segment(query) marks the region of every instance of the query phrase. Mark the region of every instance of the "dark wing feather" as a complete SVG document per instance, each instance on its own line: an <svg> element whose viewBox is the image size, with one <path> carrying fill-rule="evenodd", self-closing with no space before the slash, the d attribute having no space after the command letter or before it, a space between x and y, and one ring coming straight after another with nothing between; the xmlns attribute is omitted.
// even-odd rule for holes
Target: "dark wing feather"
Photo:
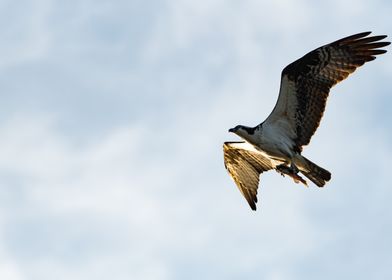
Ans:
<svg viewBox="0 0 392 280"><path fill-rule="evenodd" d="M257 192L259 181L259 175L263 172L274 168L273 164L270 159L266 157L262 154L251 148L250 144L243 142L225 142L223 146L224 154L224 163L226 168L250 206L252 210L256 210L257 196Z"/></svg>
<svg viewBox="0 0 392 280"><path fill-rule="evenodd" d="M383 54L387 50L379 49L390 44L390 42L379 42L388 36L385 35L366 37L372 32L365 32L347 37L316 49L310 52L301 58L285 67L282 74L281 88L277 104L269 117L270 121L282 117L282 115L290 117L295 133L295 141L298 150L301 150L303 145L307 145L319 125L322 116L325 109L327 97L332 86L345 79L359 67L365 63L375 59L377 55Z"/></svg>

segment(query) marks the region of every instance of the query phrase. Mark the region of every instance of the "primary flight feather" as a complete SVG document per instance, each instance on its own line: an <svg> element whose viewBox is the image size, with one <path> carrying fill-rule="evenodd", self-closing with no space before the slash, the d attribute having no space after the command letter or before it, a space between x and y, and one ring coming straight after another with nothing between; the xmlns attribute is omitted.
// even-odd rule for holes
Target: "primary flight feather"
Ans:
<svg viewBox="0 0 392 280"><path fill-rule="evenodd" d="M301 173L320 188L331 178L331 173L302 156L302 147L310 142L312 136L318 127L324 111L329 92L332 86L345 79L359 67L369 61L374 60L376 56L386 52L382 47L388 46L391 42L382 41L387 35L369 36L371 32L363 32L336 41L313 50L284 68L282 72L280 90L278 100L273 110L264 122L254 127L239 125L229 130L241 137L245 141L237 142L225 142L223 146L225 167L252 209L256 211L257 195L260 173L274 169L281 174L290 176L296 183L301 182L306 185L306 181L298 174Z"/></svg>

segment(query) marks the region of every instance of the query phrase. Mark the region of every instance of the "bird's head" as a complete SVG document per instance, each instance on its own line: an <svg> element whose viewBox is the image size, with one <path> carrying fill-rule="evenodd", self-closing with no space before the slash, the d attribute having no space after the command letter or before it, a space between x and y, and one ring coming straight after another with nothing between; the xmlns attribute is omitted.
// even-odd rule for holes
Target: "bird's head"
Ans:
<svg viewBox="0 0 392 280"><path fill-rule="evenodd" d="M237 133L237 131L241 129L242 125L238 125L233 128L230 128L228 131L228 132Z"/></svg>
<svg viewBox="0 0 392 280"><path fill-rule="evenodd" d="M253 134L254 132L254 128L249 127L241 125L238 125L233 128L229 129L229 132L231 132L236 134L241 137L245 139L248 139L249 135Z"/></svg>

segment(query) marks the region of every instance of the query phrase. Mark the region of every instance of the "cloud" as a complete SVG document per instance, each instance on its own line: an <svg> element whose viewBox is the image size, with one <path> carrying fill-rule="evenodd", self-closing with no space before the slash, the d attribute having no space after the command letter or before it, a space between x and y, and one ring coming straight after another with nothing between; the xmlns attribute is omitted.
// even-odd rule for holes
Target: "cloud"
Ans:
<svg viewBox="0 0 392 280"><path fill-rule="evenodd" d="M21 273L42 277L44 264L54 271L63 271L66 276L77 278L90 272L80 268L76 263L82 263L89 267L94 263L106 262L109 258L123 274L141 278L150 276L165 279L176 271L177 262L196 270L204 261L192 265L190 261L203 253L203 248L212 248L212 256L205 256L210 261L219 256L233 238L244 246L234 250L248 250L259 237L249 231L247 241L242 239L242 227L251 222L247 208L243 207L242 217L249 216L243 223L231 224L230 217L237 217L236 208L230 207L230 200L224 204L221 197L227 192L219 188L214 190L215 184L222 181L230 186L238 207L244 202L226 175L213 179L207 165L200 165L206 158L205 154L187 162L186 169L178 165L185 155L164 156L164 162L160 162L158 154L156 160L142 161L151 134L140 127L118 127L109 132L107 137L90 143L82 148L75 146L55 128L55 121L48 117L37 119L19 116L2 125L1 155L5 155L1 164L3 170L12 175L3 182L3 199L8 201L3 207L5 218L3 240L7 245L6 250L11 252L18 265L24 267ZM289 240L285 243L275 244L275 231L283 227L270 216L273 212L267 212L262 227L264 232L262 236L264 246L271 242L266 251L258 255L267 262L279 259L282 255L299 249ZM276 207L285 200L286 208L275 213L278 220L292 220L283 226L294 235L301 235L310 225L294 212L300 202L300 197L287 197L276 203ZM252 253L238 263L241 270L254 265ZM23 196L17 196L11 191L16 187ZM131 272L126 269L123 258L127 260L127 266L133 268ZM206 175L209 180L201 180L200 174ZM273 210L273 196L269 202ZM200 175L194 176L190 168ZM308 246L312 247L308 234ZM196 166L202 166L198 173Z"/></svg>
<svg viewBox="0 0 392 280"><path fill-rule="evenodd" d="M361 276L369 255L374 259L370 263L378 277L388 275L387 267L389 234L388 215L388 163L392 152L389 146L388 110L381 116L379 110L390 98L385 93L389 54L371 63L333 90L322 125L303 154L333 172L333 179L324 189L304 188L272 172L261 176L259 211L252 213L223 167L221 146L223 141L234 139L226 130L238 123L255 125L267 116L276 101L281 68L314 47L357 31L367 24L379 32L387 32L390 23L365 15L370 7L363 1L327 17L323 16L325 5L303 1L294 5L286 1L263 3L249 1L239 4L216 1L155 2L151 5L121 1L114 3L43 1L31 8L31 16L9 21L15 36L21 35L0 52L11 57L3 66L2 120L0 124L1 215L0 258L5 260L0 268L0 274L9 279L130 279L228 279L256 277L267 279L301 279L313 276L330 278L337 273ZM33 51L29 54L27 45L33 45Z"/></svg>

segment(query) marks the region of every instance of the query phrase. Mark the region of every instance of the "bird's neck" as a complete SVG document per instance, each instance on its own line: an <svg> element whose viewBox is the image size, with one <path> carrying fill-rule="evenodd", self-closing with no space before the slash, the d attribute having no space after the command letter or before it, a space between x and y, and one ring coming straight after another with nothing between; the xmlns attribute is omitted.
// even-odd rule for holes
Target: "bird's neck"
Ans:
<svg viewBox="0 0 392 280"><path fill-rule="evenodd" d="M251 127L243 126L242 129L244 129L248 135L253 135L255 132L257 128L257 126L255 127Z"/></svg>
<svg viewBox="0 0 392 280"><path fill-rule="evenodd" d="M241 137L248 142L252 144L255 144L260 136L258 132L260 128L259 126L253 127L249 127L243 126L242 128L243 130L240 136Z"/></svg>

